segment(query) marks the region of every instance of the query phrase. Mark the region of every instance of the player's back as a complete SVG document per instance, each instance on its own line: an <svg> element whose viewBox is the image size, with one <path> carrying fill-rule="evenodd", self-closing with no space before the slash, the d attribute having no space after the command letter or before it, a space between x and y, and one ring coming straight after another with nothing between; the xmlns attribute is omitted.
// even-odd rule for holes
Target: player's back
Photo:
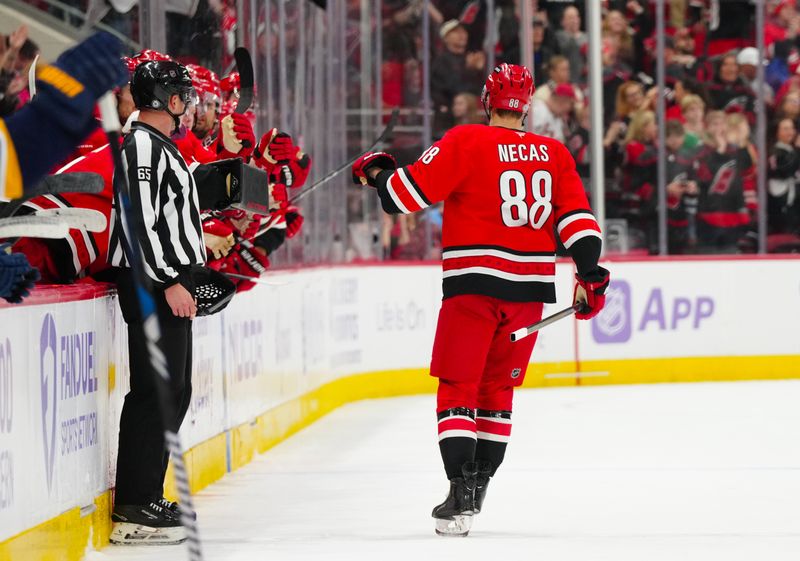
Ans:
<svg viewBox="0 0 800 561"><path fill-rule="evenodd" d="M399 179L389 181L389 188L402 195L407 191L418 194L427 204L444 199L443 250L444 297L462 294L483 294L513 301L554 301L556 232L568 247L577 240L589 236L599 236L599 228L592 214L572 157L562 143L550 138L509 128L481 125L466 125L454 128L440 141L426 151L414 165L398 170Z"/></svg>
<svg viewBox="0 0 800 561"><path fill-rule="evenodd" d="M461 294L481 294L513 301L555 301L555 236L557 232L566 247L590 237L595 240L582 241L581 245L600 243L599 227L592 214L572 157L563 144L549 138L508 128L480 125L466 125L453 128L438 142L425 151L414 164L399 168L379 184L384 211L395 213L414 212L444 200L443 247L444 298Z"/></svg>

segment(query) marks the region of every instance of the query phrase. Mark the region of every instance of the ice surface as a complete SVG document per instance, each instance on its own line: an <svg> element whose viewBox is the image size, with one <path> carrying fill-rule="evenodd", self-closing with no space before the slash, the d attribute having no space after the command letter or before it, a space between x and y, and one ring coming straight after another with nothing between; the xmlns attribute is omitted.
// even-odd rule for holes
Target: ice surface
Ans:
<svg viewBox="0 0 800 561"><path fill-rule="evenodd" d="M513 434L506 461L490 486L483 512L476 519L468 539L436 537L430 512L448 490L437 449L433 395L362 402L343 407L195 497L207 560L345 561L376 560L420 561L473 560L756 561L800 560L800 381L701 384L592 387L520 391L516 394ZM113 546L87 556L92 561L184 560L187 556L184 546L138 548Z"/></svg>

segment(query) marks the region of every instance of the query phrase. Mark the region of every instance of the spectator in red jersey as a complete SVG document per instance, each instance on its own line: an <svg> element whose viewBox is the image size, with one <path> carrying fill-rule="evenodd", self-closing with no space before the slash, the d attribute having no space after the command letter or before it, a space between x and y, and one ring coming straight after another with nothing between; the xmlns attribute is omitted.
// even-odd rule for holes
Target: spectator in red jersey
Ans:
<svg viewBox="0 0 800 561"><path fill-rule="evenodd" d="M799 24L796 6L796 2L792 0L780 0L773 8L770 12L765 27L765 46L768 48L775 43L794 40L799 30L798 25Z"/></svg>
<svg viewBox="0 0 800 561"><path fill-rule="evenodd" d="M745 113L750 121L754 123L755 117L754 112L755 94L739 75L739 67L736 53L729 53L720 58L714 78L708 86L708 91L711 98L711 106L715 109L727 112L740 112Z"/></svg>
<svg viewBox="0 0 800 561"><path fill-rule="evenodd" d="M798 172L800 174L800 152L797 147L798 139L795 123L792 119L785 118L778 121L775 127L774 142L771 148L768 163L768 197L767 204L769 229L771 233L789 233L796 229L800 222L800 202L797 191Z"/></svg>

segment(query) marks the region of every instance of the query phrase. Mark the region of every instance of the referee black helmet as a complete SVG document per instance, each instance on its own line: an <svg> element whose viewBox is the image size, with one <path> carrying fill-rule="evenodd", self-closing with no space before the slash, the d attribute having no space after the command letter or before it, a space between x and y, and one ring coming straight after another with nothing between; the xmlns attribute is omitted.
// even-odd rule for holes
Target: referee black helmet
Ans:
<svg viewBox="0 0 800 561"><path fill-rule="evenodd" d="M193 103L196 96L188 70L180 63L170 60L152 60L138 64L131 80L130 87L131 93L135 106L140 109L164 110L174 117L176 116L169 110L169 101L173 95L179 95L186 105Z"/></svg>

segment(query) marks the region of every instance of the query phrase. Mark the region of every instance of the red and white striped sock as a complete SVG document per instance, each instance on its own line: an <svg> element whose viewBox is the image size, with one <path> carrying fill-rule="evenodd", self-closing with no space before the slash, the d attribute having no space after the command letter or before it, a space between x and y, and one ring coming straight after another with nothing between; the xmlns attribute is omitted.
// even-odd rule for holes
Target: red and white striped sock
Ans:
<svg viewBox="0 0 800 561"><path fill-rule="evenodd" d="M475 458L476 462L481 461L487 461L492 465L491 475L493 475L503 460L508 442L510 438L512 424L511 419L511 411L495 411L478 409L476 417L476 434L477 438Z"/></svg>
<svg viewBox="0 0 800 561"><path fill-rule="evenodd" d="M462 466L467 462L473 462L477 438L476 429L475 413L473 409L465 407L454 407L437 412L438 424L439 446L448 480L462 476Z"/></svg>

